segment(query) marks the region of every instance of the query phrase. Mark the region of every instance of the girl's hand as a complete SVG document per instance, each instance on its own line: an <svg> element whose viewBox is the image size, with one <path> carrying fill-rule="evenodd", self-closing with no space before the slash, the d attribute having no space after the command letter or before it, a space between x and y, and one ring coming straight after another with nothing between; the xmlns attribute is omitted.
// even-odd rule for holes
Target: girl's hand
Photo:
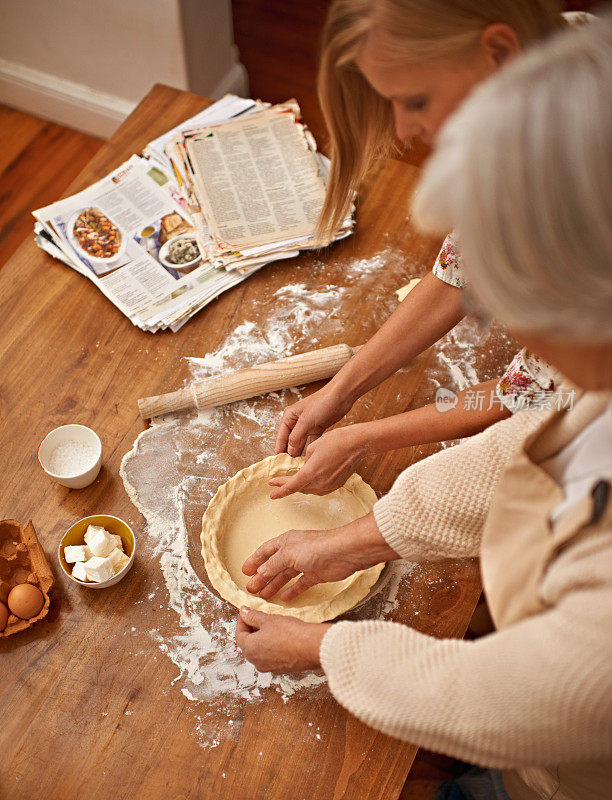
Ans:
<svg viewBox="0 0 612 800"><path fill-rule="evenodd" d="M366 455L367 445L359 434L362 426L354 425L325 432L318 439L307 446L305 454L306 458L305 464L295 475L270 478L269 485L277 487L270 495L271 499L279 499L298 491L309 494L324 495L342 486L355 470L358 463Z"/></svg>
<svg viewBox="0 0 612 800"><path fill-rule="evenodd" d="M318 583L342 580L356 572L386 561L399 558L398 554L386 543L379 531L372 512L366 516L339 528L326 531L289 531L265 543L246 560L242 568L243 573L252 577L246 587L248 591L267 600L280 591L284 585L300 574L298 580L280 594L280 599L287 602Z"/></svg>
<svg viewBox="0 0 612 800"><path fill-rule="evenodd" d="M290 617L279 615L269 615L243 606L240 610L236 630L236 642L246 658L261 672L285 673L316 669L320 667L319 651L322 639L330 625L309 623Z"/></svg>
<svg viewBox="0 0 612 800"><path fill-rule="evenodd" d="M282 417L275 445L275 454L286 452L292 456L299 456L303 451L308 439L317 438L329 427L346 415L352 406L352 401L348 398L342 396L329 384L308 397L286 408Z"/></svg>

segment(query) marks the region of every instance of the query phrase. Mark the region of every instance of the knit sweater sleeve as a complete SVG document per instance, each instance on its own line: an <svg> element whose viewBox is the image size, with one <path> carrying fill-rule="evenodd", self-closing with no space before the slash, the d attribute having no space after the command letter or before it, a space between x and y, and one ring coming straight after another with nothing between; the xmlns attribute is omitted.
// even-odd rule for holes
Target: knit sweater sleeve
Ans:
<svg viewBox="0 0 612 800"><path fill-rule="evenodd" d="M524 410L453 447L449 447L413 465L400 474L389 493L374 505L374 516L379 530L389 545L402 557L414 561L477 556L479 552L482 530L493 494L496 488L502 471L515 450L526 436L542 421L542 412L537 410Z"/></svg>
<svg viewBox="0 0 612 800"><path fill-rule="evenodd" d="M320 655L334 697L360 720L387 734L466 761L488 767L507 768L606 758L612 755L612 630L609 610L612 605L612 532L608 532L608 548L585 547L586 558L577 559L557 580L561 587L557 602L546 611L476 641L438 640L396 623L374 621L337 623L324 635Z"/></svg>

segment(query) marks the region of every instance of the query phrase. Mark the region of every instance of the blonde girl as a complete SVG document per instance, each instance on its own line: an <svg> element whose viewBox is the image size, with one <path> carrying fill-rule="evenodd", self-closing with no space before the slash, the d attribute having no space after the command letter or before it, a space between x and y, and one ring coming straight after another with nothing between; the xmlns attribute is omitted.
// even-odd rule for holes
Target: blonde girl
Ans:
<svg viewBox="0 0 612 800"><path fill-rule="evenodd" d="M556 0L334 0L330 7L323 37L318 91L330 135L332 165L327 195L320 223L322 230L331 230L344 218L353 196L375 159L392 154L398 139L408 143L416 135L433 145L441 125L477 84L511 62L526 47L569 24ZM322 494L341 486L365 455L418 444L473 435L556 387L557 375L544 361L522 350L500 379L475 387L486 400L481 408L470 408L462 392L454 410L439 414L434 404L382 420L325 431L349 411L354 402L448 332L464 316L463 289L465 283L459 254L452 234L446 239L432 272L413 290L364 348L321 390L285 410L277 436L276 451L298 456L306 446L306 464L294 477L273 479L273 499L299 491Z"/></svg>

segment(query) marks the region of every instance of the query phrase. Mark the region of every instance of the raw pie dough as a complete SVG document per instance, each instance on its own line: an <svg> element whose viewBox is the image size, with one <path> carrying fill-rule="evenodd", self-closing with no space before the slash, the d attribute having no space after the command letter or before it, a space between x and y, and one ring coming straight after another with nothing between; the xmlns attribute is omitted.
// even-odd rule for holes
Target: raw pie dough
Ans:
<svg viewBox="0 0 612 800"><path fill-rule="evenodd" d="M398 298L399 302L402 302L405 298L415 287L420 282L421 278L415 278L411 279L409 283L399 289L395 292Z"/></svg>
<svg viewBox="0 0 612 800"><path fill-rule="evenodd" d="M267 601L245 590L250 577L243 574L241 568L245 560L263 543L290 529L323 530L339 527L369 513L377 499L373 489L356 474L352 475L343 487L325 496L319 496L297 493L278 500L270 500L269 478L295 473L304 463L304 458L293 458L287 454L279 454L265 459L241 471L219 488L204 514L201 539L203 556L210 581L221 596L236 607L244 605L267 612L287 615L311 622L321 622L335 617L350 609L367 595L382 571L384 564L379 564L369 569L355 573L345 580L316 585L288 603L274 599Z"/></svg>

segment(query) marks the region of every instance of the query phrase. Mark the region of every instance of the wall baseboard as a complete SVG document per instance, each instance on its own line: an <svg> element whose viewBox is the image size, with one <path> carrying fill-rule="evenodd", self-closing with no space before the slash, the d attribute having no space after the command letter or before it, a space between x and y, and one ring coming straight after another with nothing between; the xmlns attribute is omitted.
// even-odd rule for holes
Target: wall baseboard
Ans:
<svg viewBox="0 0 612 800"><path fill-rule="evenodd" d="M63 125L103 138L108 138L138 104L124 98L91 89L84 85L67 80L0 58L0 103ZM212 99L218 99L228 92L248 96L248 76L242 63L237 61L230 68L211 93Z"/></svg>
<svg viewBox="0 0 612 800"><path fill-rule="evenodd" d="M210 98L216 101L228 93L236 94L241 97L249 97L249 80L247 71L243 64L238 60L237 48L234 45L234 50L236 54L236 60L210 93Z"/></svg>
<svg viewBox="0 0 612 800"><path fill-rule="evenodd" d="M22 111L107 139L135 107L136 103L123 98L91 89L86 86L26 67L20 64L0 59L0 103L17 108Z"/></svg>

